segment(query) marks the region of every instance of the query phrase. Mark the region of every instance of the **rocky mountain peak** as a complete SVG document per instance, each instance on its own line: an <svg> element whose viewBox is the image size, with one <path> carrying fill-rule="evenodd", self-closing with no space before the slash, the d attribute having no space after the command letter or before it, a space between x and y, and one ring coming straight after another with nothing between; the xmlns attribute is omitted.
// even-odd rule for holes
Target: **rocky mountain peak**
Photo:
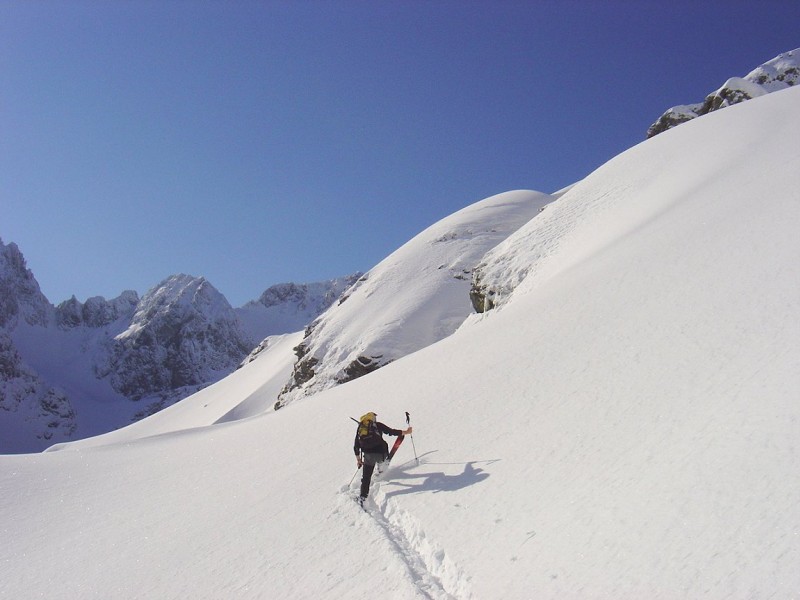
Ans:
<svg viewBox="0 0 800 600"><path fill-rule="evenodd" d="M137 293L129 290L124 292L117 298L109 301L100 296L90 298L84 303L79 302L74 295L68 300L63 302L56 307L56 322L61 329L68 329L80 326L95 328L104 327L116 321L123 319L131 319L139 302L139 297Z"/></svg>
<svg viewBox="0 0 800 600"><path fill-rule="evenodd" d="M181 274L169 277L144 295L138 305L130 326L115 338L112 355L107 367L114 388L129 398L138 399L150 394L174 390L188 386L202 386L235 369L250 349L250 345L241 328L233 308L219 291L204 278Z"/></svg>
<svg viewBox="0 0 800 600"><path fill-rule="evenodd" d="M223 295L209 282L204 278L181 274L168 277L146 293L138 304L130 327L118 337L123 338L136 335L144 327L158 320L179 318L184 323L193 320L208 321L233 318L233 309Z"/></svg>
<svg viewBox="0 0 800 600"><path fill-rule="evenodd" d="M0 238L0 327L6 327L13 328L20 316L30 325L45 325L52 311L52 307L40 290L38 283L29 269L23 256L17 245L13 243L5 245Z"/></svg>

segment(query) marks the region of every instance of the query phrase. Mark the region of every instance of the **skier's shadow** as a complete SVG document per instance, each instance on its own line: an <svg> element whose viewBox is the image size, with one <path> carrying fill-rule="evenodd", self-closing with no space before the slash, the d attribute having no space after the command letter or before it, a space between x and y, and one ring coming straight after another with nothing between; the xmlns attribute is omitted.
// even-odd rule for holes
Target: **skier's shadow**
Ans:
<svg viewBox="0 0 800 600"><path fill-rule="evenodd" d="M463 465L463 472L453 475L448 475L444 471L426 472L411 472L410 469L416 465L410 462L401 465L392 471L387 483L393 486L399 486L403 489L393 489L385 493L386 499L397 496L425 492L435 493L456 491L479 483L489 477L489 473L476 465L481 464L489 466L500 459L472 461L464 463L440 463L422 462L424 466L435 465ZM406 483L401 480L422 480L417 482ZM431 451L420 457L421 458L436 451Z"/></svg>

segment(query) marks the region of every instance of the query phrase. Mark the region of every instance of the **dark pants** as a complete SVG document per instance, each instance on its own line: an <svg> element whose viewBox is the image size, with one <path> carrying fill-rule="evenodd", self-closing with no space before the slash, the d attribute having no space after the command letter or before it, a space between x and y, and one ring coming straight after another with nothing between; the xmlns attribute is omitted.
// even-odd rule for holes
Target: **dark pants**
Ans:
<svg viewBox="0 0 800 600"><path fill-rule="evenodd" d="M363 469L360 494L361 498L366 498L368 495L371 480L376 464L384 461L387 455L385 452L374 453L370 452L365 452L363 456Z"/></svg>

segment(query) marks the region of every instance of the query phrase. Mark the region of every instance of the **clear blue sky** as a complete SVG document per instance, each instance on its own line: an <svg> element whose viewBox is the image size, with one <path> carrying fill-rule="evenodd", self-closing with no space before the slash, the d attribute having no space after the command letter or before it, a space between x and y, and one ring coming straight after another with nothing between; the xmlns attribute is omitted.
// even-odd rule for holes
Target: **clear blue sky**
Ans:
<svg viewBox="0 0 800 600"><path fill-rule="evenodd" d="M274 283L317 281L368 269L427 226L462 207L495 193L521 188L551 192L582 178L613 156L643 140L648 126L670 106L699 101L731 76L742 76L779 53L800 47L800 2L780 1L452 1L355 2L341 1L93 1L0 0L0 239L18 244L50 302L101 295L111 299L127 288L143 293L174 272L203 275L238 307Z"/></svg>

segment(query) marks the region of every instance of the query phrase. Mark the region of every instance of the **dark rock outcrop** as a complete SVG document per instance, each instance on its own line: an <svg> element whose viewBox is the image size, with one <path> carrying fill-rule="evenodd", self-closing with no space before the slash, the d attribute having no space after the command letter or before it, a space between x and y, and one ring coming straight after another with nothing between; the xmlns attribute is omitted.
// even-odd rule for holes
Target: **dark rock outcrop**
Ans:
<svg viewBox="0 0 800 600"><path fill-rule="evenodd" d="M179 274L167 279L143 297L135 313L130 327L115 338L107 369L113 388L135 401L149 395L185 387L207 384L234 370L251 349L239 325L233 309L220 293L206 280Z"/></svg>
<svg viewBox="0 0 800 600"><path fill-rule="evenodd" d="M703 102L694 104L673 107L664 113L647 131L647 139L671 128L708 113L795 85L800 81L800 48L780 55L757 68L743 78L735 77L728 80L722 87L708 95Z"/></svg>

